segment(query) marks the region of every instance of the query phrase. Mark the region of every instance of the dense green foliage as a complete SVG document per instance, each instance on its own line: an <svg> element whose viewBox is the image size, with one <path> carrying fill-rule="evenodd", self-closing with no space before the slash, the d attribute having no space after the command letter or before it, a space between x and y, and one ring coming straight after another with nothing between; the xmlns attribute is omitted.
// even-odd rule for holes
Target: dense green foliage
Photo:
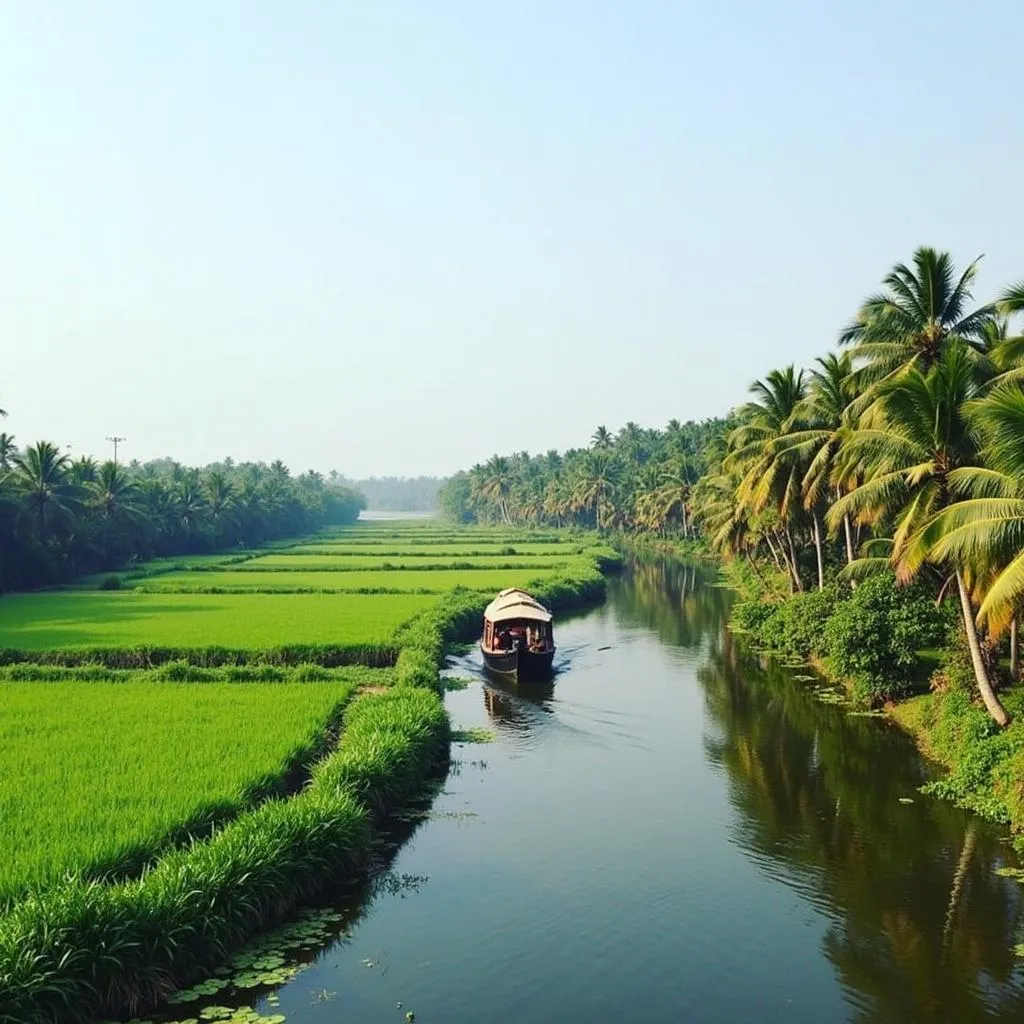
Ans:
<svg viewBox="0 0 1024 1024"><path fill-rule="evenodd" d="M282 463L219 463L199 470L166 460L125 465L82 457L74 461L48 441L18 450L11 435L0 432L0 592L61 582L85 573L119 567L137 559L257 544L334 524L353 522L366 501L360 493L337 483L328 483L313 470L294 478Z"/></svg>
<svg viewBox="0 0 1024 1024"><path fill-rule="evenodd" d="M999 729L985 710L972 700L969 689L951 687L943 692L908 700L893 709L897 720L915 734L926 753L950 769L949 774L926 785L926 791L951 800L990 819L1014 825L1018 832L1024 827L1024 730L1024 694L1016 690L1004 694L1003 699L1014 720L1008 728Z"/></svg>
<svg viewBox="0 0 1024 1024"><path fill-rule="evenodd" d="M879 573L870 577L845 600L837 603L824 628L825 648L831 669L835 674L853 681L855 694L872 703L904 695L921 675L921 650L943 644L947 638L949 619L935 604L933 596L920 585L899 587L889 573Z"/></svg>
<svg viewBox="0 0 1024 1024"><path fill-rule="evenodd" d="M535 456L522 452L506 457L495 455L488 462L451 477L441 489L439 500L443 512L457 523L502 523L635 530L691 534L690 507L692 488L706 468L705 452L725 428L725 421L711 420L700 423L671 421L664 431L642 428L630 422L613 437L603 426L597 428L590 447Z"/></svg>
<svg viewBox="0 0 1024 1024"><path fill-rule="evenodd" d="M788 659L816 659L824 662L833 675L851 681L855 698L874 705L905 695L914 683L921 683L925 669L920 650L946 643L951 623L947 611L937 607L933 597L920 585L899 587L891 573L877 572L856 589L833 584L822 589L795 594L780 602L746 601L733 608L733 624L750 634L757 647Z"/></svg>
<svg viewBox="0 0 1024 1024"><path fill-rule="evenodd" d="M751 386L752 400L735 414L735 424L717 451L704 453L708 470L693 490L694 514L710 545L727 558L742 558L750 565L766 595L781 575L797 595L815 586L821 591L838 575L852 584L883 567L888 576L870 580L832 615L826 639L800 638L799 647L819 654L827 649L836 671L853 678L862 695L875 700L901 692L909 685L917 650L932 643L934 614L925 610L929 601L900 595L891 581L915 581L931 601L945 594L958 606L977 691L992 718L1003 726L1009 721L998 695L993 647L1020 614L1024 593L1024 340L1013 333L1010 317L1024 310L1021 287L1008 289L998 302L971 309L976 263L958 276L949 255L922 247L909 265L898 264L884 279L885 290L868 298L839 337L847 351L822 357L808 374L791 366L772 371ZM779 612L777 644L785 647L800 615Z"/></svg>

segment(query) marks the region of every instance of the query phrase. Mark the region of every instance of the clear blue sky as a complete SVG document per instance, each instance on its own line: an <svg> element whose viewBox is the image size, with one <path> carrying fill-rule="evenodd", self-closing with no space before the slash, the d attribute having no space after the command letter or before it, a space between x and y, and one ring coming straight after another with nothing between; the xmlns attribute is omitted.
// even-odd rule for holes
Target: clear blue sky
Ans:
<svg viewBox="0 0 1024 1024"><path fill-rule="evenodd" d="M333 467L349 475L447 473L501 451L584 445L594 427L715 416L743 399L747 382L776 365L807 362L831 346L837 330L890 266L923 243L951 250L960 264L984 251L979 299L1024 276L1022 59L1024 5L1016 2L681 2L584 0L303 2L17 1L0 5L0 401L20 442L46 438L102 456L107 433L127 434L125 457L172 455L184 461L283 457L294 469Z"/></svg>

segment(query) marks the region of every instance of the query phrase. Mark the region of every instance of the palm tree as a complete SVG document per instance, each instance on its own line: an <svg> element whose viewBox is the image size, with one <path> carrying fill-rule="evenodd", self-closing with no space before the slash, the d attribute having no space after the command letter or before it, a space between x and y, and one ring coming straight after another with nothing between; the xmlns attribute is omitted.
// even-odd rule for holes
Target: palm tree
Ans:
<svg viewBox="0 0 1024 1024"><path fill-rule="evenodd" d="M77 484L82 485L95 482L97 479L97 464L94 458L83 455L73 462L71 462L68 468L71 479Z"/></svg>
<svg viewBox="0 0 1024 1024"><path fill-rule="evenodd" d="M935 364L949 341L956 338L978 355L986 354L984 326L993 316L996 307L988 304L971 310L971 290L980 257L974 261L958 277L949 253L922 246L913 253L912 267L898 263L883 280L886 290L865 298L855 319L840 332L840 345L850 345L854 362L860 366L858 373L864 385L874 384L906 368L916 367L925 373Z"/></svg>
<svg viewBox="0 0 1024 1024"><path fill-rule="evenodd" d="M508 507L508 499L511 492L512 482L512 476L508 459L494 454L482 468L482 475L480 481L480 493L484 498L493 502L505 524L511 524L511 519Z"/></svg>
<svg viewBox="0 0 1024 1024"><path fill-rule="evenodd" d="M952 488L963 497L934 519L926 539L931 557L940 559L953 558L972 567L975 578L987 579L978 617L991 631L1000 632L1013 625L1024 603L1024 444L1024 393L1017 386L1003 385L972 404L967 411L983 437L984 466L960 470L953 474Z"/></svg>
<svg viewBox="0 0 1024 1024"><path fill-rule="evenodd" d="M591 438L591 447L596 450L606 451L611 450L614 444L614 438L604 425L599 425L594 432Z"/></svg>
<svg viewBox="0 0 1024 1024"><path fill-rule="evenodd" d="M0 471L8 471L12 469L14 464L14 460L17 454L17 448L14 435L9 434L5 432L0 432Z"/></svg>
<svg viewBox="0 0 1024 1024"><path fill-rule="evenodd" d="M78 506L78 489L68 478L68 457L61 454L58 448L50 442L41 441L29 447L13 459L17 475L16 481L22 492L27 506L34 511L40 535L45 537L53 516L69 513Z"/></svg>
<svg viewBox="0 0 1024 1024"><path fill-rule="evenodd" d="M820 516L830 500L850 487L850 469L840 459L845 438L853 424L852 404L857 396L850 353L830 354L816 360L818 367L809 371L809 388L801 410L794 417L796 424L782 440L782 454L795 457L806 466L802 482L803 505L813 516L818 569L819 587L823 586L823 556L821 540ZM844 516L843 525L848 564L854 562L854 546L849 516Z"/></svg>
<svg viewBox="0 0 1024 1024"><path fill-rule="evenodd" d="M915 578L927 560L952 566L978 689L991 716L1002 726L1010 721L993 688L981 649L969 581L971 566L950 551L938 558L934 522L955 499L956 471L977 465L976 437L965 415L966 404L980 393L980 385L973 361L965 344L951 343L944 348L930 372L924 373L917 365L880 387L870 422L852 431L847 444L868 469L865 481L850 493L838 499L827 514L833 527L846 515L874 520L881 513L891 518L895 527L888 559L902 582Z"/></svg>
<svg viewBox="0 0 1024 1024"><path fill-rule="evenodd" d="M593 514L596 527L600 530L611 524L615 510L613 502L619 476L618 467L609 450L596 448L585 454L579 465L573 487L573 501L577 508Z"/></svg>
<svg viewBox="0 0 1024 1024"><path fill-rule="evenodd" d="M124 467L112 461L107 461L101 465L90 484L94 504L103 519L115 519L122 513L135 513L138 509L137 501L138 488L128 475Z"/></svg>
<svg viewBox="0 0 1024 1024"><path fill-rule="evenodd" d="M205 496L197 470L191 470L183 473L174 485L174 502L178 521L187 536L192 536L203 522L207 508Z"/></svg>
<svg viewBox="0 0 1024 1024"><path fill-rule="evenodd" d="M141 512L137 503L138 489L123 467L112 461L107 461L94 473L94 478L86 484L91 497L91 504L98 511L102 524L104 557L107 562L110 558L110 530L112 525L124 520L132 520Z"/></svg>
<svg viewBox="0 0 1024 1024"><path fill-rule="evenodd" d="M795 591L803 590L793 532L801 502L804 461L797 450L788 446L786 437L806 426L800 418L805 406L807 388L803 371L798 371L791 365L781 370L773 370L762 380L753 381L749 389L756 398L741 409L742 422L729 436L730 451L723 468L739 474L738 499L755 516L770 506L777 512L783 528L777 538L781 549L784 538L788 549L782 549L782 562L786 565Z"/></svg>
<svg viewBox="0 0 1024 1024"><path fill-rule="evenodd" d="M207 477L204 487L209 517L214 529L218 543L222 540L224 532L235 508L237 500L237 495L235 489L225 473L219 470L212 470Z"/></svg>

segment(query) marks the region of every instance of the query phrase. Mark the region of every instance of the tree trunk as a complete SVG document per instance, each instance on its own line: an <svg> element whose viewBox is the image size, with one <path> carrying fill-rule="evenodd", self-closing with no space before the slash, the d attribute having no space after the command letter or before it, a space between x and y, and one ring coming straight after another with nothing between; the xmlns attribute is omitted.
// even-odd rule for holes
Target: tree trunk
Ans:
<svg viewBox="0 0 1024 1024"><path fill-rule="evenodd" d="M784 539L776 528L776 539L778 546L778 554L783 564L784 570L787 574L789 578L790 593L796 593L795 579L796 579L790 559L786 552Z"/></svg>
<svg viewBox="0 0 1024 1024"><path fill-rule="evenodd" d="M823 549L822 548L821 531L818 513L816 510L812 513L813 519L813 529L817 561L818 589L823 591L824 587Z"/></svg>
<svg viewBox="0 0 1024 1024"><path fill-rule="evenodd" d="M852 564L855 559L853 541L849 515L844 515L843 519L846 549L848 561L848 564ZM857 584L857 580L851 580L851 588L856 590Z"/></svg>
<svg viewBox="0 0 1024 1024"><path fill-rule="evenodd" d="M797 592L803 592L804 588L799 574L798 563L792 533L787 525L785 532L788 543L791 567L793 577Z"/></svg>
<svg viewBox="0 0 1024 1024"><path fill-rule="evenodd" d="M985 707L996 722L1002 727L1009 724L1010 718L995 693L985 667L974 618L974 614L970 598L961 572L957 570L956 577L966 633L976 680Z"/></svg>
<svg viewBox="0 0 1024 1024"><path fill-rule="evenodd" d="M1010 640L1010 671L1011 679L1016 682L1020 680L1020 669L1019 646L1018 627L1016 615L1011 621Z"/></svg>
<svg viewBox="0 0 1024 1024"><path fill-rule="evenodd" d="M775 563L777 568L780 572L787 571L784 567L777 551L772 543L770 535L766 533L764 536L772 557Z"/></svg>
<svg viewBox="0 0 1024 1024"><path fill-rule="evenodd" d="M684 539L688 539L688 535L687 516L685 502L681 504L681 514L683 535Z"/></svg>

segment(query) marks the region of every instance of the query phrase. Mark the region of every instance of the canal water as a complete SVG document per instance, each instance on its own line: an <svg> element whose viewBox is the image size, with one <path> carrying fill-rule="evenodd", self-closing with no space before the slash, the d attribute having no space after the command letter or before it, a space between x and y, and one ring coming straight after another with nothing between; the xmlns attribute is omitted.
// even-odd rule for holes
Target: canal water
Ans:
<svg viewBox="0 0 1024 1024"><path fill-rule="evenodd" d="M917 791L929 772L908 740L883 719L848 715L804 670L771 666L746 653L724 628L730 596L697 567L658 561L633 566L611 583L605 604L556 623L560 657L554 683L521 691L490 682L473 653L453 659L452 672L471 683L446 698L456 728L491 731L492 741L456 743L450 774L377 885L345 906L344 933L316 955L311 966L271 997L249 1004L296 1024L342 1021L399 1024L411 1012L421 1024L493 1021L622 1022L1024 1021L1024 973L1013 949L1022 940L1022 888L998 869L1017 864L1001 832Z"/></svg>

